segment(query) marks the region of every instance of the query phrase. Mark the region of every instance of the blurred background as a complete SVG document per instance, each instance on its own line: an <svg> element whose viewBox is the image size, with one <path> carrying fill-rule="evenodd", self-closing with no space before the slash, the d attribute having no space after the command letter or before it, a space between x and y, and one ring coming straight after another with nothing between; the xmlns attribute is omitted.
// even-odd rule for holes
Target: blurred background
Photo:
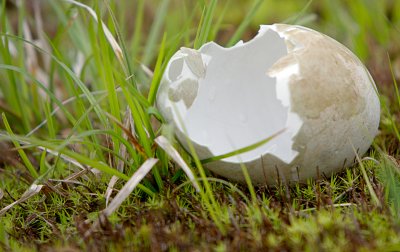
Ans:
<svg viewBox="0 0 400 252"><path fill-rule="evenodd" d="M312 1L302 0L265 0L261 1L243 0L225 0L217 2L213 15L212 33L209 40L214 40L223 46L227 43L240 24L252 10L252 7L256 6L247 27L243 32L242 39L248 40L256 33L260 24L283 23L293 23L302 25L315 29L328 35L345 44L362 59L366 62L378 83L391 83L388 54L392 60L397 79L400 75L400 60L398 56L400 49L400 1L392 0L316 0ZM164 32L171 38L178 34L185 33L181 38L180 45L185 46L193 45L193 40L196 35L197 26L200 20L204 5L214 1L198 0L167 0L101 1L81 1L91 7L100 6L104 20L112 23L108 9L103 4L107 2L115 15L114 21L118 26L130 52L137 61L143 60L148 65L154 64L157 51L143 57L149 36L155 36L155 42L159 43ZM35 33L36 20L35 7L41 13L44 31L49 37L60 36L60 29L66 32L74 29L63 26L68 22L84 22L87 15L72 5L69 12L60 19L60 5L66 5L66 1L58 0L54 1L44 0L7 0L7 14L11 19L15 30L22 14L18 10L25 9L31 30ZM140 38L135 38L135 30L140 26ZM73 44L65 47L67 51Z"/></svg>

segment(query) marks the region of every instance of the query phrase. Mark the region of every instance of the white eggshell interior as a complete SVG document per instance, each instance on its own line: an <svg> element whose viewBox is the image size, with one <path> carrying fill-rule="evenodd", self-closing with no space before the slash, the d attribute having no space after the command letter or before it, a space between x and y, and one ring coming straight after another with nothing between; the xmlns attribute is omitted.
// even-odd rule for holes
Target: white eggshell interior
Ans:
<svg viewBox="0 0 400 252"><path fill-rule="evenodd" d="M172 109L173 120L180 131L198 145L206 147L212 155L216 156L228 153L254 144L283 130L283 132L264 145L250 151L224 159L226 161L239 163L258 159L267 153L274 155L286 163L290 163L298 153L292 149L293 142L292 138L300 129L302 122L298 116L290 111L290 95L288 86L288 78L299 70L296 64L287 68L276 77L270 77L266 71L279 59L288 54L285 42L275 31L263 27L254 39L245 43L240 43L230 48L224 48L212 42L205 45L198 52L190 49L181 49L181 53L171 60L166 70L168 81L172 82L177 90L181 84L197 89L191 105L187 106L183 99L172 103L168 98L166 106ZM190 95L188 90L181 95Z"/></svg>

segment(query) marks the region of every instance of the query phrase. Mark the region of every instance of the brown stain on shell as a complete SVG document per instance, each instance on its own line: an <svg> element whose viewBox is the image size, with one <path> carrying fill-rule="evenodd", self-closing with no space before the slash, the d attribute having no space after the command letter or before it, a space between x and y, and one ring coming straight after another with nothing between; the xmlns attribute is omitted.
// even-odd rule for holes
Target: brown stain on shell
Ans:
<svg viewBox="0 0 400 252"><path fill-rule="evenodd" d="M362 95L364 79L360 74L359 68L363 66L361 62L344 46L329 37L314 31L305 29L294 29L290 30L290 26L284 25L278 25L278 31L282 32L286 35L290 36L290 41L286 40L287 45L289 50L288 55L280 59L269 71L269 73L277 72L287 66L295 63L299 64L300 74L291 77L289 86L291 95L292 110L301 116L310 119L319 118L321 112L329 107L334 106L336 111L347 119L361 112L365 105ZM301 49L295 49L292 44L300 45Z"/></svg>

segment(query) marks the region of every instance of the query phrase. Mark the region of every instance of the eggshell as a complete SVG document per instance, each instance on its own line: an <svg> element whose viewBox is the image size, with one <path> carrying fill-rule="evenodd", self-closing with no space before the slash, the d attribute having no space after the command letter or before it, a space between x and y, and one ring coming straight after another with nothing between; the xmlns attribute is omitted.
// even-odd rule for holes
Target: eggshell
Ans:
<svg viewBox="0 0 400 252"><path fill-rule="evenodd" d="M224 48L213 42L207 43L198 50L182 48L170 59L163 76L157 96L157 106L166 120L174 126L176 136L185 149L189 150L188 141L192 143L200 159L205 159L234 151L251 145L279 132L272 140L250 151L209 163L204 165L211 171L233 181L244 182L241 164L245 165L254 184L274 184L280 181L303 181L309 178L331 174L353 164L355 159L355 149L359 156L366 152L378 131L380 112L380 102L373 79L361 61L347 48L333 39L316 31L304 27L281 24L261 26L258 35L248 42L240 42L231 48Z"/></svg>

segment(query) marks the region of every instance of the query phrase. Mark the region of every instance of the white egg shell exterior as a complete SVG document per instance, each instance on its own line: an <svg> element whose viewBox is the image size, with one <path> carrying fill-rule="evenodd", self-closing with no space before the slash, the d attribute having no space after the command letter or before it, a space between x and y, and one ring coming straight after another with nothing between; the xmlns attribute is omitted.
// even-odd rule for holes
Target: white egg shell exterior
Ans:
<svg viewBox="0 0 400 252"><path fill-rule="evenodd" d="M366 68L354 54L344 46L333 39L316 31L304 27L280 24L262 26L257 36L248 42L241 42L230 48L224 48L212 42L206 44L198 50L183 48L174 55L169 62L161 82L157 97L157 106L167 121L175 126L175 134L184 147L189 151L188 140L191 141L200 159L208 158L219 155L250 145L266 138L281 130L285 131L269 142L253 151L206 164L208 169L228 179L239 182L245 182L241 163L246 167L254 184L275 184L279 181L305 181L306 179L327 176L344 168L354 164L356 155L364 155L378 131L380 112L380 103L374 82Z"/></svg>

